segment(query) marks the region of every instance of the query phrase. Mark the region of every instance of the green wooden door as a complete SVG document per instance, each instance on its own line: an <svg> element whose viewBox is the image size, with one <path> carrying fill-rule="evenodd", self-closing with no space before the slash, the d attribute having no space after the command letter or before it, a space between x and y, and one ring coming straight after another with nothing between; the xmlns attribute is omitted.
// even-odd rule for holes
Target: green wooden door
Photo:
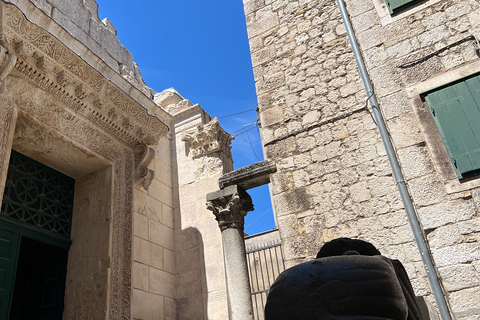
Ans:
<svg viewBox="0 0 480 320"><path fill-rule="evenodd" d="M0 229L0 320L8 320L15 277L20 243L20 235Z"/></svg>
<svg viewBox="0 0 480 320"><path fill-rule="evenodd" d="M17 273L11 308L11 319L22 320L61 320L64 307L64 293L68 250L63 248L51 245L23 237L19 255Z"/></svg>

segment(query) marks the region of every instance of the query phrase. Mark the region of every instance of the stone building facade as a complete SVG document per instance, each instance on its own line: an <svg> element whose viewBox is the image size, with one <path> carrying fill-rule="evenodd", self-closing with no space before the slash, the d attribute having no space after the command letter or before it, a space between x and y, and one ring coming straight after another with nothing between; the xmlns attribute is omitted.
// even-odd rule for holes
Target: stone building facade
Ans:
<svg viewBox="0 0 480 320"><path fill-rule="evenodd" d="M291 266L313 258L323 243L338 237L358 238L371 242L385 255L403 262L418 296L425 296L434 303L423 265L377 128L367 102L367 97L336 0L244 0L244 4L259 106L260 121L266 158L276 163L277 171L272 177L273 201L287 266ZM480 5L478 1L460 0L397 1L371 0L360 1L346 0L347 9L403 172L420 222L452 313L456 319L480 319L480 180L475 175L480 167L471 168L467 175L460 175L454 155L449 154L452 150L447 130L438 129L433 109L427 102L431 93L440 93L462 80L475 78L480 71L480 64L477 39L480 35ZM396 10L392 4L400 2L404 5ZM474 129L473 139L478 139L478 130Z"/></svg>
<svg viewBox="0 0 480 320"><path fill-rule="evenodd" d="M371 242L386 256L399 260L404 264L417 294L434 302L423 265L377 128L367 102L366 94L336 0L244 0L244 4L259 106L260 121L266 158L276 163L277 171L272 177L273 201L287 267L313 258L323 243L338 237L358 238ZM452 145L451 136L466 126L460 125L449 131L448 124L439 123L432 97L450 92L455 84L463 87L478 76L480 69L478 38L480 34L480 3L473 0L434 0L422 1L346 0L347 9L409 190L452 314L457 319L480 319L480 180L476 175L478 166L463 170ZM479 103L469 104L473 111L470 127L479 128L475 118L479 111ZM466 139L476 140L478 150L478 129L471 129ZM449 97L462 105L463 98Z"/></svg>
<svg viewBox="0 0 480 320"><path fill-rule="evenodd" d="M98 6L94 0L1 0L0 6L0 187L3 203L0 218L0 271L4 280L0 285L0 320L15 317L31 318L40 314L58 319L224 319L228 317L225 279L220 230L212 214L205 206L205 195L218 189L218 178L233 168L230 147L232 136L223 131L217 120L170 88L157 94L145 85L130 52L121 44L111 23L98 17ZM26 287L35 282L36 289L25 291ZM36 292L29 299L26 292Z"/></svg>

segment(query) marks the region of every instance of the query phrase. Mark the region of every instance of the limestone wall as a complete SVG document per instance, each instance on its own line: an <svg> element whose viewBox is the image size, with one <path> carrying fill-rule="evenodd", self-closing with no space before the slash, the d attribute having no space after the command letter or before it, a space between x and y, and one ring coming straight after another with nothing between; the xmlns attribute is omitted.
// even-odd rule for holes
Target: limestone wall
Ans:
<svg viewBox="0 0 480 320"><path fill-rule="evenodd" d="M218 180L221 175L234 168L231 156L229 135L220 128L217 120L212 118L198 105L194 105L171 88L155 96L155 102L172 115L170 132L166 138L161 139L155 147L155 160L147 167L155 173L154 178L147 190L139 182L135 190L133 261L132 278L133 290L132 313L134 319L226 319L228 314L221 234L214 216L205 206L206 193L218 190Z"/></svg>
<svg viewBox="0 0 480 320"><path fill-rule="evenodd" d="M148 168L154 171L154 178L147 190L139 183L135 189L135 194L133 230L133 253L132 282L133 290L132 313L134 319L176 319L176 292L175 288L176 274L173 198L171 150L170 138L162 138L154 148L156 158Z"/></svg>
<svg viewBox="0 0 480 320"><path fill-rule="evenodd" d="M272 176L273 199L287 267L312 258L324 242L343 236L363 239L372 242L385 256L398 259L404 264L418 295L431 295L423 266L374 121L366 106L367 99L336 3L332 0L245 0L244 4L258 98L263 139L267 158L276 161L278 172ZM346 1L350 16L403 170L450 304L457 318L476 319L480 314L476 301L480 301L480 262L479 231L480 180L458 181L428 110L420 98L422 93L480 71L480 65L472 39L463 40L478 31L478 1L425 1L391 18L383 0L361 1ZM409 62L431 54L437 50L442 51L410 67ZM456 42L452 48L441 49Z"/></svg>
<svg viewBox="0 0 480 320"><path fill-rule="evenodd" d="M189 101L176 99L170 100L170 95L166 93L158 103L165 106L174 115L172 132L173 136L172 141L175 203L174 207L175 223L175 242L177 273L176 284L178 319L212 319L222 320L228 318L228 312L221 232L213 214L206 207L206 194L219 189L218 180L221 175L234 169L229 146L231 141L228 135L218 125L218 121L212 118L198 105L192 105Z"/></svg>

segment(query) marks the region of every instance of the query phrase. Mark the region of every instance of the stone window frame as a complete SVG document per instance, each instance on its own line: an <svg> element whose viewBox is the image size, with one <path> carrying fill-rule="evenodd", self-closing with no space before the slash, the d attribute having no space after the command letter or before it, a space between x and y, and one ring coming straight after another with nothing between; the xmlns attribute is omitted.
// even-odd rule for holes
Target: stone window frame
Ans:
<svg viewBox="0 0 480 320"><path fill-rule="evenodd" d="M393 15L391 15L387 7L385 0L372 0L379 18L382 26L384 26L402 19L424 9L443 0L430 0L413 4L409 7L402 11Z"/></svg>
<svg viewBox="0 0 480 320"><path fill-rule="evenodd" d="M429 91L436 89L467 77L473 76L480 72L480 62L479 60L466 64L458 68L437 75L417 84L405 88L407 96L414 111L421 129L424 135L426 144L433 162L436 171L443 182L446 190L448 194L463 192L480 186L480 177L478 176L459 180L456 174L433 118L425 101L422 96Z"/></svg>

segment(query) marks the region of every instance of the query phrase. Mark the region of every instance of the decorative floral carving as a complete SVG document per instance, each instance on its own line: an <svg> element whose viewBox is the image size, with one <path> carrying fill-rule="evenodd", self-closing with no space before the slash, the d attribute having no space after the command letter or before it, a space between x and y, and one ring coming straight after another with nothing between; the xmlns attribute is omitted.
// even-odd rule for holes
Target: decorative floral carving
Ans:
<svg viewBox="0 0 480 320"><path fill-rule="evenodd" d="M154 171L149 169L148 166L155 157L155 151L144 143L137 145L134 150L135 160L135 182L142 184L145 190L147 190L151 183L154 177Z"/></svg>
<svg viewBox="0 0 480 320"><path fill-rule="evenodd" d="M228 228L235 228L243 231L244 227L244 218L248 212L254 209L251 197L247 192L240 187L236 186L231 186L224 189L207 195L207 209L213 212L221 230L222 231Z"/></svg>
<svg viewBox="0 0 480 320"><path fill-rule="evenodd" d="M0 45L0 93L2 93L5 87L5 80L7 76L14 67L17 60L17 58L14 54L7 52L7 51L4 47Z"/></svg>
<svg viewBox="0 0 480 320"><path fill-rule="evenodd" d="M206 124L200 124L195 128L187 131L183 134L182 139L186 143L190 150L189 155L193 158L201 157L216 152L222 152L231 158L231 143L234 138L234 136L225 132L220 126L218 119L215 118Z"/></svg>
<svg viewBox="0 0 480 320"><path fill-rule="evenodd" d="M133 99L106 79L96 70L56 38L45 30L28 21L24 15L16 6L0 3L4 8L4 24L8 42L13 49L22 51L15 68L32 80L45 90L58 97L70 107L79 112L108 131L118 139L132 147L142 142L153 144L168 132L168 127L156 117L148 113L147 109ZM119 116L115 119L111 119L103 109L97 109L96 101L101 101L101 105L107 105L115 110L114 114ZM32 57L34 53L42 56L42 63ZM124 126L123 119L129 118L128 126Z"/></svg>

